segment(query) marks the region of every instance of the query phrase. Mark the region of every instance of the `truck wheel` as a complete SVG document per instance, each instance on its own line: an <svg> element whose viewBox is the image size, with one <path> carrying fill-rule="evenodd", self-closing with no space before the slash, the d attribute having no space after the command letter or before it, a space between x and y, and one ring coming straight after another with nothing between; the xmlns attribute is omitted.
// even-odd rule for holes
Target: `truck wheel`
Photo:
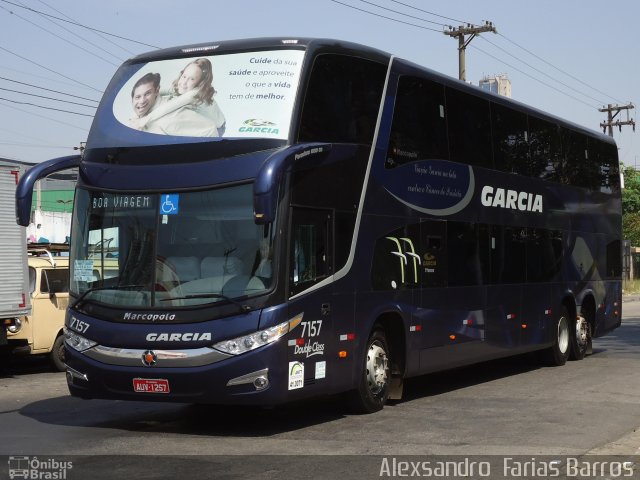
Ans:
<svg viewBox="0 0 640 480"><path fill-rule="evenodd" d="M560 314L555 323L555 331L556 333L555 340L552 346L542 352L543 356L543 361L550 366L560 366L565 364L570 354L570 338L571 340L570 326L574 323L570 321L570 317L566 307L562 307Z"/></svg>
<svg viewBox="0 0 640 480"><path fill-rule="evenodd" d="M584 316L578 316L572 323L573 327L571 330L570 344L571 342L571 359L576 360L581 360L584 358L591 340L591 335L589 323Z"/></svg>
<svg viewBox="0 0 640 480"><path fill-rule="evenodd" d="M64 335L59 335L56 339L53 346L52 350L49 355L52 366L58 371L66 371L65 356Z"/></svg>
<svg viewBox="0 0 640 480"><path fill-rule="evenodd" d="M386 402L389 395L390 385L391 379L389 349L384 330L379 327L375 327L368 339L362 373L361 371L358 387L352 394L351 401L351 405L356 412L361 413L372 413L381 410Z"/></svg>

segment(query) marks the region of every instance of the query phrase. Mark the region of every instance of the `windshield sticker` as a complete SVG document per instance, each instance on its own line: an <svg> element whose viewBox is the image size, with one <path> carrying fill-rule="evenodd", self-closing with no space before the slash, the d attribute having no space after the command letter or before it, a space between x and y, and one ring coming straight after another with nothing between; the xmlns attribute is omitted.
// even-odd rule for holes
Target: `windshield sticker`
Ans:
<svg viewBox="0 0 640 480"><path fill-rule="evenodd" d="M74 260L74 281L90 282L94 280L93 271L94 260Z"/></svg>
<svg viewBox="0 0 640 480"><path fill-rule="evenodd" d="M162 202L160 208L161 214L166 215L174 215L179 213L179 194L161 194Z"/></svg>
<svg viewBox="0 0 640 480"><path fill-rule="evenodd" d="M304 50L278 50L166 60L148 63L138 70L122 87L114 99L113 114L118 121L132 129L163 135L199 137L255 137L284 139L288 137L292 111L299 80Z"/></svg>

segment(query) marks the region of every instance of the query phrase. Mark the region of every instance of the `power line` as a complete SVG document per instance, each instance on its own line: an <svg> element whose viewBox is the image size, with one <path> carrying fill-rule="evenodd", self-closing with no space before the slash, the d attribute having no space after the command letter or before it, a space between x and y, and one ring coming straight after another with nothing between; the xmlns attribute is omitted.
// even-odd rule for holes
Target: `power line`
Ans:
<svg viewBox="0 0 640 480"><path fill-rule="evenodd" d="M60 120L56 118L53 118L33 112L26 110L20 108L6 103L2 103L2 105L8 108L19 111L23 113L41 118L70 127L76 129L81 130L88 133L88 129L84 127L80 127Z"/></svg>
<svg viewBox="0 0 640 480"><path fill-rule="evenodd" d="M505 36L499 33L499 35L512 44L533 56L544 63L574 80L591 89L600 94L617 101L619 103L623 103L606 93L586 83L577 77L574 76L555 66L524 47L511 40Z"/></svg>
<svg viewBox="0 0 640 480"><path fill-rule="evenodd" d="M465 23L463 24L472 23L466 21L460 20L442 15L422 9L409 4L404 3L397 0L390 0L393 2L413 9L419 11L441 18L448 20L451 20L458 23Z"/></svg>
<svg viewBox="0 0 640 480"><path fill-rule="evenodd" d="M108 63L113 66L118 66L118 65L91 51L63 37L32 21L27 19L12 11L2 6L0 6L1 9L6 11L10 14L15 16L28 23L36 27L73 46L91 55Z"/></svg>
<svg viewBox="0 0 640 480"><path fill-rule="evenodd" d="M97 104L99 101L67 93L56 90L50 89L43 87L15 80L5 77L0 76L0 80L3 80L35 88L47 91L64 95L76 98L93 102Z"/></svg>
<svg viewBox="0 0 640 480"><path fill-rule="evenodd" d="M5 48L0 46L0 50L4 51L19 58L35 65L48 71L56 74L71 81L91 89L97 92L102 93L101 91L97 89L65 75L61 73L44 66L38 63L20 55L13 52ZM0 0L1 1L7 1L5 0Z"/></svg>
<svg viewBox="0 0 640 480"><path fill-rule="evenodd" d="M337 0L329 0L336 3L368 14L389 20L399 23L423 29L440 33L442 31L420 25L418 25L382 15L363 9L341 2ZM7 0L0 0L5 1Z"/></svg>
<svg viewBox="0 0 640 480"><path fill-rule="evenodd" d="M64 149L73 149L73 147L66 146L52 145L48 145L44 144L40 145L24 143L23 143L0 142L0 145L9 146L16 146L30 148L44 148L51 149L49 148Z"/></svg>
<svg viewBox="0 0 640 480"><path fill-rule="evenodd" d="M595 101L600 104L605 103L598 99L588 94L580 91L563 82L531 65L518 57L517 57L493 42L483 37L480 37L485 41L492 45L506 54L522 63L533 70L560 84L584 96L585 97Z"/></svg>
<svg viewBox="0 0 640 480"><path fill-rule="evenodd" d="M0 90L15 93L21 94L49 100L54 101L65 103L92 108L98 108L95 106L89 105L71 101L67 100L58 99L51 97L39 95L27 92L0 87Z"/></svg>
<svg viewBox="0 0 640 480"><path fill-rule="evenodd" d="M68 87L76 88L80 88L86 90L87 88L76 83L72 83L59 78L54 78L51 76L47 76L41 75L32 71L27 71L18 69L2 64L0 66L0 70L5 70L20 74L25 76L25 78L28 77L36 79L41 79L47 82L53 83L61 85ZM98 100L94 100L82 97L78 97L84 99L98 102ZM37 88L44 88L42 87L36 87Z"/></svg>
<svg viewBox="0 0 640 480"><path fill-rule="evenodd" d="M598 108L593 105L587 103L582 100L563 91L535 77L512 65L492 55L476 46L471 47L507 66L542 84L578 102L591 108Z"/></svg>
<svg viewBox="0 0 640 480"><path fill-rule="evenodd" d="M380 5L366 0L359 0L360 2L374 6L386 11L388 11L400 15L414 19L437 25L442 26L446 26L445 24L422 18L411 15L395 10Z"/></svg>
<svg viewBox="0 0 640 480"><path fill-rule="evenodd" d="M116 38L138 44L152 48L159 49L160 47L148 44L135 40L121 36L113 34L72 21L42 12L29 7L28 7L11 2L7 0L0 0L1 2L5 3L21 8L64 22L89 30L107 35Z"/></svg>
<svg viewBox="0 0 640 480"><path fill-rule="evenodd" d="M104 35L94 31L92 31L93 34L108 42L118 48L130 55L135 55L135 52L129 50L113 41ZM62 15L71 21L75 22L75 20L67 15L48 4L42 0L37 0L42 4L46 6L52 10Z"/></svg>
<svg viewBox="0 0 640 480"><path fill-rule="evenodd" d="M39 108L55 111L89 117L93 117L94 115L87 114L60 109L40 105L29 102L18 101L2 97L0 97L0 101L1 100L21 105L27 105Z"/></svg>

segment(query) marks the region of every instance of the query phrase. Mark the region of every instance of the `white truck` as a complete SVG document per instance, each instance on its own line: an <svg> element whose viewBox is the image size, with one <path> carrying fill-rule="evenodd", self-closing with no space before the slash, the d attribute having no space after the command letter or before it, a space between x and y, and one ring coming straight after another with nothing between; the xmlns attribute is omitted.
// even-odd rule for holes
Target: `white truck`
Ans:
<svg viewBox="0 0 640 480"><path fill-rule="evenodd" d="M0 353L7 348L7 332L15 328L20 318L31 313L31 306L29 288L26 229L16 223L15 197L17 183L20 175L20 166L1 164L0 169Z"/></svg>

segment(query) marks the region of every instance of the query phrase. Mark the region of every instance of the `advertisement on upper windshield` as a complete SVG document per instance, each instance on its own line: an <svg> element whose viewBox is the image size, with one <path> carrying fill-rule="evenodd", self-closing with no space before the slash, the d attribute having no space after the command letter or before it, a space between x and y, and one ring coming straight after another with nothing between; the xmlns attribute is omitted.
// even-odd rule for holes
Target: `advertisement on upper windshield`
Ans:
<svg viewBox="0 0 640 480"><path fill-rule="evenodd" d="M113 113L117 121L131 129L158 135L193 137L242 137L284 139L288 137L292 113L299 80L304 51L296 50L276 50L196 57L149 62L136 71L124 84L114 98Z"/></svg>

